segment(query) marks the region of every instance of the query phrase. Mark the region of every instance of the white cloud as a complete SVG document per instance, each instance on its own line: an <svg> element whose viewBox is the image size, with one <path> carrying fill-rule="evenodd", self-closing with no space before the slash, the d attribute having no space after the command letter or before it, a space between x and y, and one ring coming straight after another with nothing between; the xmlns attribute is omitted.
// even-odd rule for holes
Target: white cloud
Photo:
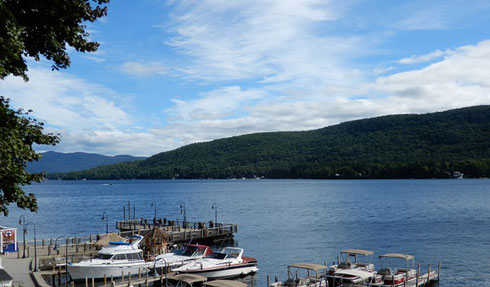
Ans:
<svg viewBox="0 0 490 287"><path fill-rule="evenodd" d="M436 59L440 58L450 53L448 52L450 51L445 51L437 50L430 53L422 55L417 56L413 55L411 57L405 58L399 60L398 63L403 64L415 64L427 62Z"/></svg>
<svg viewBox="0 0 490 287"><path fill-rule="evenodd" d="M221 81L251 79L271 83L307 80L312 76L316 79L323 78L327 81L337 79L350 72L343 60L354 57L367 50L368 41L358 36L348 36L338 37L330 35L321 29L321 25L336 20L341 13L342 8L332 1L298 1L290 0L277 2L265 1L255 1L253 5L247 2L233 1L180 1L173 3L176 7L173 30L177 34L167 43L189 59L183 65L181 72L194 79L204 79L210 81Z"/></svg>
<svg viewBox="0 0 490 287"><path fill-rule="evenodd" d="M118 66L118 70L122 72L133 76L142 77L148 77L153 76L158 74L162 74L166 72L166 67L160 64L153 63L149 64L139 63L141 62L128 61Z"/></svg>

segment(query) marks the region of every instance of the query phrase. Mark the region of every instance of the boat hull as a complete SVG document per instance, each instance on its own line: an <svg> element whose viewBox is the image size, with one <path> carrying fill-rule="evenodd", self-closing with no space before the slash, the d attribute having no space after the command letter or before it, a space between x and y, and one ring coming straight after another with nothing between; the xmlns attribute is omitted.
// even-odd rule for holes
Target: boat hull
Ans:
<svg viewBox="0 0 490 287"><path fill-rule="evenodd" d="M256 265L251 263L247 264L242 264L235 266L229 266L225 268L202 269L192 270L179 271L179 273L195 274L207 277L209 279L214 279L233 278L240 277L255 273L259 270Z"/></svg>
<svg viewBox="0 0 490 287"><path fill-rule="evenodd" d="M135 275L141 272L143 273L147 271L148 263L142 262L143 263L129 265L127 264L95 265L91 266L83 265L69 265L67 269L70 276L74 281L80 280L84 280L87 278L101 279L105 277L108 278L112 277L115 278L121 278L123 273L125 277L129 274Z"/></svg>

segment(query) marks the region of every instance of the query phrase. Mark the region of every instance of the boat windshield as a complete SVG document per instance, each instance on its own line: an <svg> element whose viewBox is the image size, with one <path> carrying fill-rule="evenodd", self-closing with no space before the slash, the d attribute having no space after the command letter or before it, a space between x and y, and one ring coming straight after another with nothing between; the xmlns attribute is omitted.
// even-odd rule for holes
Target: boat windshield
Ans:
<svg viewBox="0 0 490 287"><path fill-rule="evenodd" d="M122 253L120 254L118 254L114 255L114 260L125 260L132 261L139 260L143 260L142 254L140 253L125 253L127 254Z"/></svg>
<svg viewBox="0 0 490 287"><path fill-rule="evenodd" d="M95 258L99 259L108 260L112 258L114 256L111 254L100 254Z"/></svg>
<svg viewBox="0 0 490 287"><path fill-rule="evenodd" d="M229 254L223 253L214 253L210 256L212 256L212 258L220 259L223 260L221 259L226 259L228 255Z"/></svg>
<svg viewBox="0 0 490 287"><path fill-rule="evenodd" d="M185 250L181 249L173 249L171 252L176 255L181 255L183 254Z"/></svg>
<svg viewBox="0 0 490 287"><path fill-rule="evenodd" d="M194 246L187 246L181 255L184 256L202 256L204 254L204 250L198 248Z"/></svg>

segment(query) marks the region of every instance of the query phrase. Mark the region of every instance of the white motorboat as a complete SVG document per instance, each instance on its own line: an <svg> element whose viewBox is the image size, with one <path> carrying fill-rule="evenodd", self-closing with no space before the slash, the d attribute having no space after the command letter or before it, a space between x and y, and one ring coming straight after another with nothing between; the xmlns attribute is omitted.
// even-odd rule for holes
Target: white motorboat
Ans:
<svg viewBox="0 0 490 287"><path fill-rule="evenodd" d="M325 276L327 266L319 264L307 263L298 263L296 264L292 264L288 266L288 279L284 282L275 282L270 285L272 287L281 287L285 286L290 287L327 287L329 286Z"/></svg>
<svg viewBox="0 0 490 287"><path fill-rule="evenodd" d="M382 287L417 286L421 286L426 284L427 282L432 283L438 280L438 273L435 271L433 271L429 274L420 275L418 271L414 269L414 256L406 254L394 253L390 253L379 256L380 261L383 266L383 268L377 272L382 276L382 282L380 283L372 284L372 286ZM391 259L401 259L406 261L406 266L393 269L390 267L384 267L388 264L386 261ZM382 258L386 262L383 263Z"/></svg>
<svg viewBox="0 0 490 287"><path fill-rule="evenodd" d="M157 271L161 268L167 267L170 269L172 269L183 265L212 255L213 253L210 247L205 245L193 244L186 244L180 249L175 249L171 251L173 252L166 253L156 256L154 264L154 267Z"/></svg>
<svg viewBox="0 0 490 287"><path fill-rule="evenodd" d="M210 279L239 277L254 273L258 271L257 265L257 261L255 258L243 257L243 248L229 247L225 247L222 252L214 253L210 256L184 265L173 270L179 273L197 274L206 277Z"/></svg>
<svg viewBox="0 0 490 287"><path fill-rule="evenodd" d="M377 274L372 263L372 258L373 252L368 250L360 249L347 249L341 251L340 254L342 258L342 262L338 262L338 264L331 265L328 270L327 279L331 286L339 286L358 285L374 283L382 283L382 276Z"/></svg>
<svg viewBox="0 0 490 287"><path fill-rule="evenodd" d="M106 277L110 278L111 276L114 278L121 277L123 273L125 277L130 273L134 275L146 271L150 264L144 261L142 251L139 247L139 242L144 238L139 235L134 235L129 237L124 241L111 241L108 246L102 248L96 258L76 263L69 263L67 270L73 280L82 280L86 278L91 278L100 279Z"/></svg>

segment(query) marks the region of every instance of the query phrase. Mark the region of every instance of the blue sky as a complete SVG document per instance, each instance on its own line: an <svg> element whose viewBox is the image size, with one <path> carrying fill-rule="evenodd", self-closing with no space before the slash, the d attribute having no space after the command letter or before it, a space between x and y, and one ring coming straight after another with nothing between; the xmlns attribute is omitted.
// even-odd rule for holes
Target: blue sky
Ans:
<svg viewBox="0 0 490 287"><path fill-rule="evenodd" d="M385 0L305 1L293 0L271 1L128 1L120 0L109 3L109 15L98 22L86 24L92 39L102 43L98 52L89 54L80 54L69 48L72 65L65 71L51 71L49 62L28 60L30 82L23 82L21 78L9 77L0 83L0 93L10 98L14 107L34 110L33 115L45 122L47 130L61 133L62 141L54 150L65 152L85 151L109 155L126 154L147 156L179 147L186 144L254 132L302 130L316 129L348 120L396 113L422 113L490 103L490 1L391 1Z"/></svg>

